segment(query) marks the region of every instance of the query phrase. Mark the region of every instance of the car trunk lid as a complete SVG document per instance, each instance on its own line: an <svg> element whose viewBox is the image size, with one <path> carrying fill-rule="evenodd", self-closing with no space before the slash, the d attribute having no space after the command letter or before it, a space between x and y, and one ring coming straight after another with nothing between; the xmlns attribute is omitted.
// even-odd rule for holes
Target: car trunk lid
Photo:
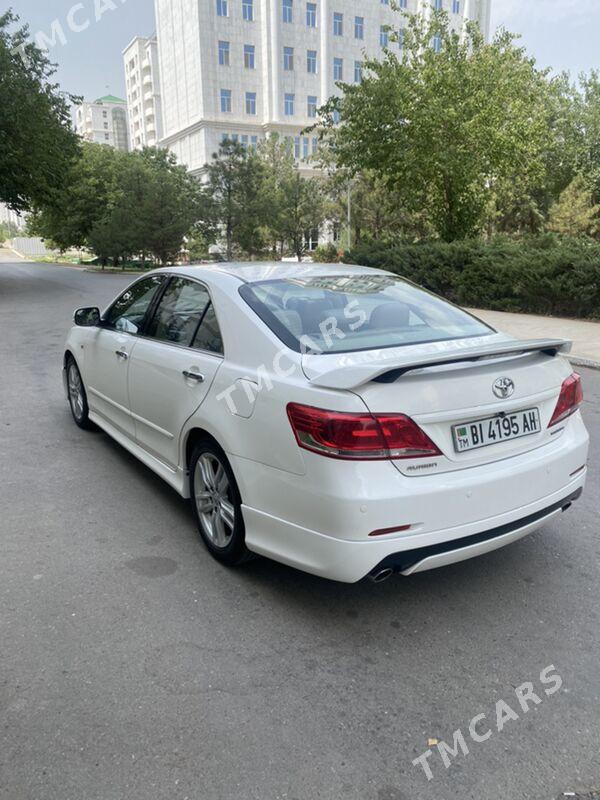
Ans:
<svg viewBox="0 0 600 800"><path fill-rule="evenodd" d="M311 383L333 389L350 390L360 397L369 411L379 414L404 414L412 418L439 448L441 455L437 457L393 460L394 465L405 475L417 475L466 469L513 456L544 445L561 432L562 426L555 430L548 427L564 378L571 372L567 362L557 356L570 350L570 342L550 339L521 342L500 334L448 342L439 342L382 351L375 351L329 355L304 355L303 368ZM459 432L472 423L483 425L486 444L460 451L453 431ZM490 438L499 426L513 424L513 430L510 439ZM507 378L509 390L504 398L494 393L495 383ZM538 430L531 432L521 413L526 411L536 417ZM512 438L518 426L519 436Z"/></svg>

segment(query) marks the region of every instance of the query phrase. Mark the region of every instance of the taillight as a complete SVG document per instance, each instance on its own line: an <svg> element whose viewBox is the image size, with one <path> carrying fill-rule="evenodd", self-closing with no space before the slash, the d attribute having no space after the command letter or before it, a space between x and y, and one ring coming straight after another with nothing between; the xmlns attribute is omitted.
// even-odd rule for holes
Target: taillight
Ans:
<svg viewBox="0 0 600 800"><path fill-rule="evenodd" d="M287 413L298 443L302 448L334 458L372 460L417 458L441 455L440 451L427 435L408 416L389 414L358 414L332 411L291 403L287 406Z"/></svg>
<svg viewBox="0 0 600 800"><path fill-rule="evenodd" d="M551 419L548 427L551 427L561 422L577 411L583 401L583 394L580 376L576 373L572 373L562 384L560 393L555 410Z"/></svg>

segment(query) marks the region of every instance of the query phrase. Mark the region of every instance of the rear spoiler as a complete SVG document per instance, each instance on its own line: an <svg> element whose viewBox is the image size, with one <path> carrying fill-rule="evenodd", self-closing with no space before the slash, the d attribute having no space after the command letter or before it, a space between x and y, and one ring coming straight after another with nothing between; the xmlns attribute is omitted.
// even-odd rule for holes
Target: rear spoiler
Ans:
<svg viewBox="0 0 600 800"><path fill-rule="evenodd" d="M386 363L377 363L376 354L371 363L354 363L338 364L332 369L310 378L311 384L324 388L337 389L351 389L371 381L390 383L409 372L425 368L455 364L460 364L488 359L539 352L552 357L570 352L573 342L560 339L541 339L524 341L514 340L485 345L478 345L468 349L462 347L442 353L430 353L420 356L413 353L404 357L400 354L397 359L386 359ZM386 351L375 351L382 354Z"/></svg>

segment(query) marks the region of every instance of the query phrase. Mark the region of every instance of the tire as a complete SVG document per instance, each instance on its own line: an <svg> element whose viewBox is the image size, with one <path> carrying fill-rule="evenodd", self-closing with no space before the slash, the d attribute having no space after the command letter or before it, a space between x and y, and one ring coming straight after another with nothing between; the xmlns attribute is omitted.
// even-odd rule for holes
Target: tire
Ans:
<svg viewBox="0 0 600 800"><path fill-rule="evenodd" d="M201 538L212 556L220 562L231 567L236 566L247 560L251 556L245 545L245 528L241 508L241 497L230 465L222 449L211 439L202 439L195 445L190 462L190 492L193 511Z"/></svg>
<svg viewBox="0 0 600 800"><path fill-rule="evenodd" d="M97 427L89 420L89 410L85 388L79 369L73 357L68 355L66 361L67 383L67 388L69 404L74 421L81 429L88 430L93 430Z"/></svg>

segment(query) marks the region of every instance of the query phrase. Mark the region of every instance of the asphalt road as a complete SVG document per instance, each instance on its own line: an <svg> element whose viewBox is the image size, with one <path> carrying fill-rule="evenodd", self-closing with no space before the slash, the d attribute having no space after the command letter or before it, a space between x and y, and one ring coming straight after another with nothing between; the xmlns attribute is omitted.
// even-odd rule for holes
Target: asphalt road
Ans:
<svg viewBox="0 0 600 800"><path fill-rule="evenodd" d="M0 267L0 793L2 800L349 800L516 800L546 800L568 790L585 792L600 784L599 505L600 372L582 370L586 395L584 413L594 441L587 492L571 511L521 542L479 559L410 578L395 578L383 584L339 585L261 559L232 572L214 562L198 541L189 507L172 490L102 433L83 433L72 423L62 390L60 370L63 344L74 306L107 303L129 279L46 265L12 264L5 260ZM447 770L434 744L431 782L412 761L426 751L428 738L451 741L460 727L470 752L458 755ZM524 714L515 697L515 687L530 680L542 701ZM539 676L551 664L562 678L562 689L546 697ZM486 714L477 731L493 730L489 739L476 744L468 735L469 720L481 712ZM496 703L503 699L515 713L499 733L495 723Z"/></svg>

